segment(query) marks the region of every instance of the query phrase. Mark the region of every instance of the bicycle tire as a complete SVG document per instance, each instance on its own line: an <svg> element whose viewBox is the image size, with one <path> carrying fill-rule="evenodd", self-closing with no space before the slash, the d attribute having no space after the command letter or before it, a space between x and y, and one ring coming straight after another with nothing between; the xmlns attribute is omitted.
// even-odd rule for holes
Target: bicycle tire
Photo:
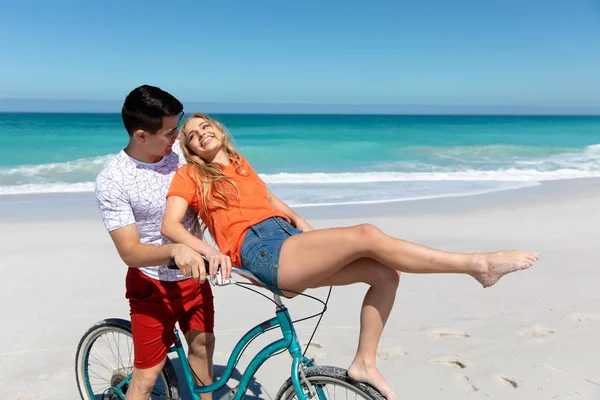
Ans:
<svg viewBox="0 0 600 400"><path fill-rule="evenodd" d="M309 382L314 385L321 385L334 384L342 386L361 396L364 399L385 400L385 397L376 389L370 385L360 382L354 380L349 377L346 369L332 366L315 366L304 369L304 374ZM290 400L297 397L292 382L291 377L281 387L275 398L277 400Z"/></svg>
<svg viewBox="0 0 600 400"><path fill-rule="evenodd" d="M80 395L83 400L96 400L98 395L94 395L86 370L89 359L89 353L94 343L102 334L112 332L121 333L131 338L131 322L127 320L114 318L116 319L105 319L92 326L82 337L78 345L75 360L75 369L77 385ZM165 365L159 375L159 380L161 377L165 387L165 394L164 398L172 400L180 400L179 384L176 372L169 358L167 358Z"/></svg>

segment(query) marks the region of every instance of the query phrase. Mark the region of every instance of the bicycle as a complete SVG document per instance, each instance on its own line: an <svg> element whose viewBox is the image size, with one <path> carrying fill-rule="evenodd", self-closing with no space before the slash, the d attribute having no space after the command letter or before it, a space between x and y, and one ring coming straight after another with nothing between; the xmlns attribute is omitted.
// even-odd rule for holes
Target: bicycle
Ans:
<svg viewBox="0 0 600 400"><path fill-rule="evenodd" d="M169 353L176 353L180 361L185 379L193 400L199 400L199 394L218 391L225 386L232 376L240 356L251 342L264 333L273 329L280 328L283 337L270 343L254 356L243 373L238 386L222 396L220 400L238 400L244 397L250 383L256 372L268 358L287 350L292 357L291 376L282 385L274 399L296 399L300 400L337 398L338 390L346 390L346 399L349 391L355 398L381 400L386 398L372 386L352 379L347 375L347 370L333 366L320 366L303 354L294 327L294 322L279 295L273 294L273 301L276 306L274 317L259 324L248 331L238 342L231 353L223 375L210 385L202 386L196 385L177 328L175 328L175 344L169 349ZM76 356L76 376L78 388L82 399L124 399L130 381L133 368L130 321L121 319L104 319L90 328L83 336L79 343ZM168 358L153 390L152 397L162 399L179 399L180 394L178 378L172 363ZM224 286L234 284L238 286L251 285L266 287L255 275L243 269L233 268L232 272L253 282L240 282L230 279L223 281L219 276L210 282L216 286ZM117 350L109 349L110 355L117 359L112 363L97 349L93 352L95 344L112 346L113 342L117 346ZM95 362L103 369L99 372L89 370ZM103 383L93 385L90 379L97 377L103 379ZM127 350L128 361L121 360L121 350ZM125 349L121 347L121 334L129 339L125 344ZM303 320L324 314L327 305L323 301L324 307L323 311ZM101 364L99 357L104 358L108 365ZM100 373L107 373L109 377L101 378ZM171 269L177 266L170 262Z"/></svg>

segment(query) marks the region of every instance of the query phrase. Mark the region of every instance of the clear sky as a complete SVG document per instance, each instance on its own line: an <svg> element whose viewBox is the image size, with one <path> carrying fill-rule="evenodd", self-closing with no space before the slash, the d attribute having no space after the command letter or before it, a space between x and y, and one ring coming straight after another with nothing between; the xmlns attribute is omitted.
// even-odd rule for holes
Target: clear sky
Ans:
<svg viewBox="0 0 600 400"><path fill-rule="evenodd" d="M132 88L145 83L159 86L185 101L204 102L263 103L448 105L453 106L492 105L554 107L600 107L600 0L479 0L343 1L323 0L283 1L279 0L233 1L60 1L3 1L0 14L0 98L39 99L81 99L120 102Z"/></svg>

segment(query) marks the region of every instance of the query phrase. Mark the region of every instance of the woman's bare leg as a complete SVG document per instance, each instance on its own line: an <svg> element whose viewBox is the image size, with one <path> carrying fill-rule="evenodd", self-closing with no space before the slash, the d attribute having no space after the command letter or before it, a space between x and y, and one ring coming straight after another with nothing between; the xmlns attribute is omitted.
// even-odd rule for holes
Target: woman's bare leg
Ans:
<svg viewBox="0 0 600 400"><path fill-rule="evenodd" d="M360 332L358 348L355 357L348 369L348 373L351 378L362 382L366 382L377 388L388 399L394 399L395 395L376 365L376 354L378 345L383 329L392 309L399 283L399 273L371 259L363 258L353 262L333 275L318 283L315 287L328 286L339 286L362 282L370 285L362 304L360 319Z"/></svg>
<svg viewBox="0 0 600 400"><path fill-rule="evenodd" d="M330 276L360 258L371 258L388 267L398 271L412 273L463 273L471 275L485 287L492 286L505 274L530 267L537 261L539 254L521 251L507 251L491 253L451 253L438 250L388 236L372 225L365 224L346 228L335 228L310 231L290 237L283 243L279 263L279 276L278 280L280 288L301 292Z"/></svg>
<svg viewBox="0 0 600 400"><path fill-rule="evenodd" d="M471 275L485 287L493 285L505 274L532 266L538 258L538 253L518 251L468 254L444 252L388 236L372 225L360 225L354 227L317 230L293 236L284 242L280 255L278 280L280 288L300 292L309 287L329 285L334 284L338 285L364 281L364 274L374 273L369 269L377 269L382 265L392 270L413 273L463 273ZM361 336L356 357L349 368L349 372L354 379L369 382L389 398L395 398L393 393L383 377L375 367L376 351L382 329L393 304L394 298L388 294L384 296L371 288L364 300L361 316ZM375 261L370 267L366 264L365 258ZM369 340L369 334L374 335L373 340Z"/></svg>

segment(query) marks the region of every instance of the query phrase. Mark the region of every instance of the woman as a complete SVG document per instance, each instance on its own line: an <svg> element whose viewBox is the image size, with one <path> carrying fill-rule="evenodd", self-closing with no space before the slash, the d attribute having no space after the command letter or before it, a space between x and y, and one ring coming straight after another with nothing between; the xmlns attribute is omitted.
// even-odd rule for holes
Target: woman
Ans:
<svg viewBox="0 0 600 400"><path fill-rule="evenodd" d="M184 243L199 251L210 263L210 275L214 276L217 265L221 265L225 279L229 276L232 263L251 271L270 287L273 292L291 297L309 288L363 282L370 285L362 305L360 335L357 353L348 370L350 378L371 384L389 399L394 399L394 393L376 367L376 351L382 331L392 308L399 281L399 272L420 273L468 273L485 287L493 286L504 274L531 267L537 260L540 254L521 251L467 254L444 252L388 236L374 226L366 224L351 227L314 230L307 222L271 193L246 160L235 150L225 129L220 123L203 114L195 114L182 125L180 138L182 149L188 164L182 167L172 180L161 232L172 241ZM181 224L188 206L195 210L217 244L218 250L189 233Z"/></svg>

